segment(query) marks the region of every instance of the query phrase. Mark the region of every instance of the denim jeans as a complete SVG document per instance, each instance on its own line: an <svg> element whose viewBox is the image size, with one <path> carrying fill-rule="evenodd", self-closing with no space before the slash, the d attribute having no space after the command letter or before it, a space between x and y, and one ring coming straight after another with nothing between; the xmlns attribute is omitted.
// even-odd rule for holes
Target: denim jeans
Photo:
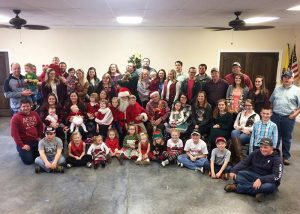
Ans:
<svg viewBox="0 0 300 214"><path fill-rule="evenodd" d="M238 130L233 130L231 133L231 137L234 138L234 137L239 138L242 145L245 145L250 143L250 141L251 135L244 134L244 133Z"/></svg>
<svg viewBox="0 0 300 214"><path fill-rule="evenodd" d="M247 194L253 196L254 196L258 193L260 193L269 194L273 192L277 189L277 185L274 183L263 183L260 188L256 190L256 189L253 188L253 184L258 177L260 177L260 175L254 172L246 170L245 170L237 172L237 176L235 182L237 184L237 188L236 192L240 194Z"/></svg>
<svg viewBox="0 0 300 214"><path fill-rule="evenodd" d="M21 146L16 146L18 152L20 157L24 164L29 165L34 163L35 158L39 156L38 149L38 141L34 141L30 142L25 142L26 145L30 146L30 151L25 150L20 147Z"/></svg>
<svg viewBox="0 0 300 214"><path fill-rule="evenodd" d="M210 165L210 161L208 159L204 164L204 169L210 171L211 171ZM218 173L222 167L222 165L220 165L214 164L214 169L215 173ZM227 165L223 172L224 173L230 173L230 171L232 168L232 166Z"/></svg>
<svg viewBox="0 0 300 214"><path fill-rule="evenodd" d="M278 137L277 148L281 147L280 146L280 142L282 141L282 150L283 158L288 159L291 157L290 151L292 140L292 135L295 124L295 120L292 120L287 117L289 116L281 116L275 113L272 114L271 120L277 125L278 131Z"/></svg>
<svg viewBox="0 0 300 214"><path fill-rule="evenodd" d="M203 167L205 162L207 161L207 158L202 158L198 159L195 161L191 161L187 155L185 154L183 154L178 156L177 160L181 163L186 167L190 169L195 170L196 168Z"/></svg>
<svg viewBox="0 0 300 214"><path fill-rule="evenodd" d="M44 162L41 158L40 156L35 159L35 164L39 166L45 170L46 172L50 172L52 170L49 168L47 168ZM60 159L58 160L57 165L63 165L65 162L65 158L61 155ZM47 160L51 163L53 162L54 158L48 158L47 156Z"/></svg>

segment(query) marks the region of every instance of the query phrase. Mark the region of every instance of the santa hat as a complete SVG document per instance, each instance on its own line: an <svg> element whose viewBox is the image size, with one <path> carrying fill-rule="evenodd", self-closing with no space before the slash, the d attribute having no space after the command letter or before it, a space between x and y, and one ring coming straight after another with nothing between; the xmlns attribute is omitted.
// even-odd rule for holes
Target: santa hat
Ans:
<svg viewBox="0 0 300 214"><path fill-rule="evenodd" d="M124 87L123 87L119 89L118 98L126 97L130 96L130 92L128 88Z"/></svg>
<svg viewBox="0 0 300 214"><path fill-rule="evenodd" d="M148 118L147 114L143 112L144 113L139 114L142 116L142 121L145 122L149 119Z"/></svg>
<svg viewBox="0 0 300 214"><path fill-rule="evenodd" d="M160 138L163 138L163 136L160 130L159 129L153 132L153 140Z"/></svg>

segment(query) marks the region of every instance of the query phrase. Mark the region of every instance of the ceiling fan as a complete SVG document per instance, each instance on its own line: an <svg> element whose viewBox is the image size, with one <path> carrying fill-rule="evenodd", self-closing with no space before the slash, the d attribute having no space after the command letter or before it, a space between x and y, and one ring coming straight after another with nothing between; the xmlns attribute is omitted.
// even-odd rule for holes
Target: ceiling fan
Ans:
<svg viewBox="0 0 300 214"><path fill-rule="evenodd" d="M237 11L233 13L236 15L236 18L228 23L228 25L231 27L207 27L204 29L210 29L216 31L232 30L237 31L257 30L262 29L270 29L275 27L273 26L263 26L259 25L253 26L254 25L246 26L246 25L245 21L241 20L239 17L240 16L242 12L241 11Z"/></svg>
<svg viewBox="0 0 300 214"><path fill-rule="evenodd" d="M16 17L9 20L9 23L12 25L8 25L0 24L0 28L13 28L18 29L25 28L31 30L48 30L49 28L49 27L41 25L26 25L27 21L26 20L19 17L19 15L21 12L21 10L13 10L13 11L16 15Z"/></svg>

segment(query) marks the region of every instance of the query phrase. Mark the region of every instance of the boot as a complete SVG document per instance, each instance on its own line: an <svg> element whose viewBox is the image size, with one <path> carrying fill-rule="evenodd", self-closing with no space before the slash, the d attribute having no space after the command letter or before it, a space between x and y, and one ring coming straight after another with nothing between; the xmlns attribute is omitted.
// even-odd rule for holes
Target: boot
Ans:
<svg viewBox="0 0 300 214"><path fill-rule="evenodd" d="M111 159L112 159L110 154L107 154L106 157L107 163L111 163Z"/></svg>
<svg viewBox="0 0 300 214"><path fill-rule="evenodd" d="M232 140L232 146L235 159L233 161L235 164L239 162L243 159L242 156L242 151L241 144L239 138L235 137L233 137Z"/></svg>

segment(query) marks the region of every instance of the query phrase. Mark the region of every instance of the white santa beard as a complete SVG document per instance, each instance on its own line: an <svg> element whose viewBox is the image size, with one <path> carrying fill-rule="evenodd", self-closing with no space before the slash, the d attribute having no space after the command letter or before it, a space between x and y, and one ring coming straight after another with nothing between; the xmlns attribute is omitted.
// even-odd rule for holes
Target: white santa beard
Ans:
<svg viewBox="0 0 300 214"><path fill-rule="evenodd" d="M129 105L129 101L121 99L120 100L120 104L118 108L121 112L125 112L127 108Z"/></svg>

